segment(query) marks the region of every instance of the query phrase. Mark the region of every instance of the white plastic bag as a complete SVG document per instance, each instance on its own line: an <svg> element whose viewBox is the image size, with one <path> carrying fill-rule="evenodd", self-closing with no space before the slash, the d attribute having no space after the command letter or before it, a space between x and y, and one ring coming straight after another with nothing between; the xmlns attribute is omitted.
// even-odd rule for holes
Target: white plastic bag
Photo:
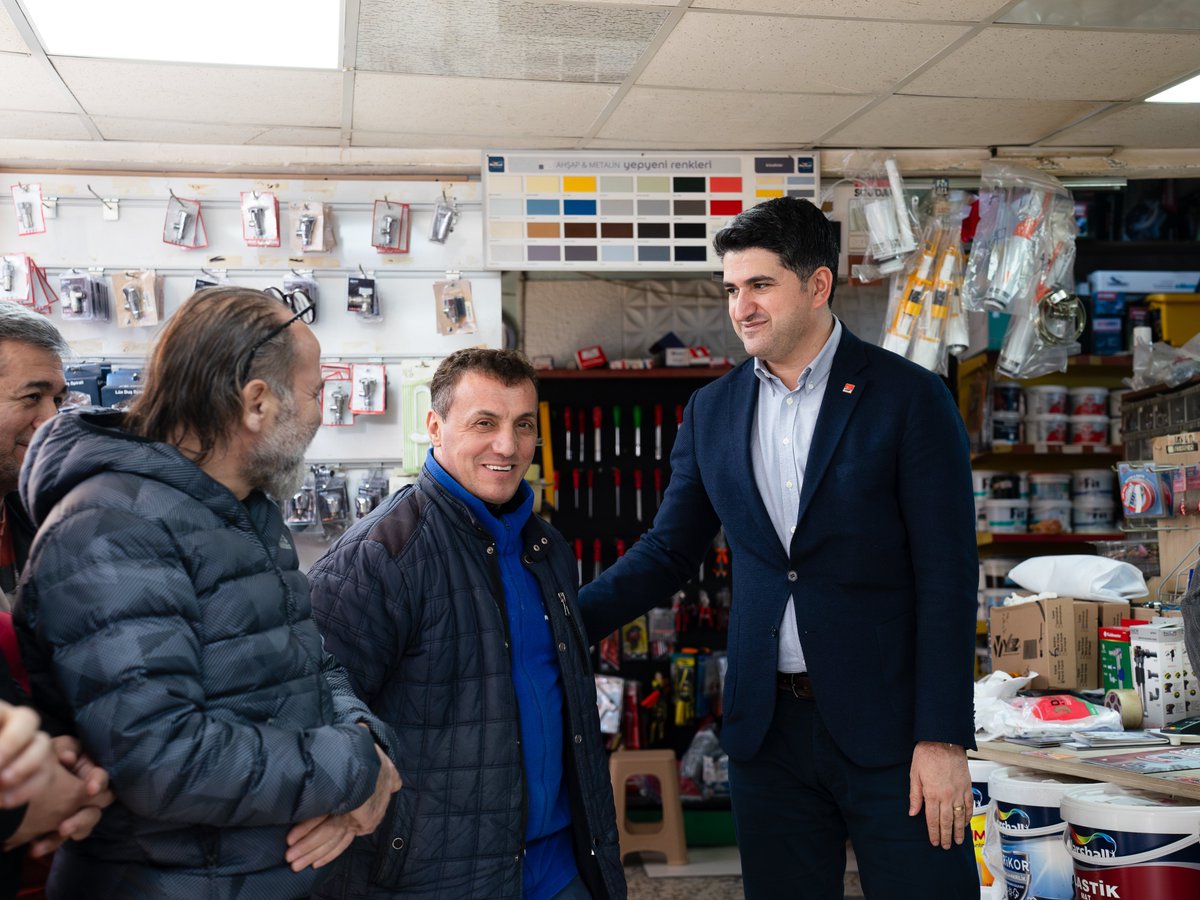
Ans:
<svg viewBox="0 0 1200 900"><path fill-rule="evenodd" d="M1065 597L1094 600L1127 600L1148 595L1143 574L1132 564L1099 556L1066 555L1030 558L1010 570L1009 578L1026 590L1037 592L1052 592Z"/></svg>

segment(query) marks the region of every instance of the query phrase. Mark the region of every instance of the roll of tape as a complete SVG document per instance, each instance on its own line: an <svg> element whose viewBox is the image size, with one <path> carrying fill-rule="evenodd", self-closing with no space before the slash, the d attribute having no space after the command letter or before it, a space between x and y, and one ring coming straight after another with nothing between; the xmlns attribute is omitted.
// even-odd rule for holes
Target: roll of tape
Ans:
<svg viewBox="0 0 1200 900"><path fill-rule="evenodd" d="M1123 727L1127 729L1135 729L1141 726L1143 719L1143 712L1139 695L1134 689L1114 689L1107 692L1105 696L1104 704L1107 708L1115 710L1120 714Z"/></svg>

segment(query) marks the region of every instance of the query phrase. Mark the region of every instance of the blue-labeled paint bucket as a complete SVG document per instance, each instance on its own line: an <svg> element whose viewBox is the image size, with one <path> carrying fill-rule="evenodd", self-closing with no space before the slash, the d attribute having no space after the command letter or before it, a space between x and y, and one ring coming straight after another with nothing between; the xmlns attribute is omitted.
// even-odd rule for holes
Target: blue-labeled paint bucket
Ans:
<svg viewBox="0 0 1200 900"><path fill-rule="evenodd" d="M1146 898L1154 900L1194 900L1200 896L1200 802L1106 784L1096 784L1072 788L1063 794L1060 811L1067 824L1065 846L1074 863L1074 886L1078 900L1100 900L1104 898Z"/></svg>
<svg viewBox="0 0 1200 900"><path fill-rule="evenodd" d="M1003 767L994 761L978 759L968 759L968 766L972 784L973 802L971 825L976 860L982 889L987 889L986 893L981 890L981 896L993 896L991 891L995 878L983 858L983 848L986 836L987 820L987 811L990 797L988 781L992 773Z"/></svg>
<svg viewBox="0 0 1200 900"><path fill-rule="evenodd" d="M997 879L1004 878L1006 900L1074 900L1072 860L1062 841L1066 825L1061 816L1059 807L1062 796L1070 788L1093 783L1085 780L1014 767L995 770L989 778L989 790L994 806L987 826L998 831L1002 856L1002 873L997 873Z"/></svg>

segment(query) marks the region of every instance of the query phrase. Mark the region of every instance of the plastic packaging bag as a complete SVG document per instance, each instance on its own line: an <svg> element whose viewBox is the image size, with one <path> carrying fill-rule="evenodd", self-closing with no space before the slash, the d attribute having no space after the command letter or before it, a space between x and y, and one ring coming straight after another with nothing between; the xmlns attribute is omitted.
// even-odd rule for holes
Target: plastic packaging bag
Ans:
<svg viewBox="0 0 1200 900"><path fill-rule="evenodd" d="M894 158L873 153L853 152L846 156L845 170L855 185L848 206L849 225L851 230L866 233L867 249L864 263L853 268L852 276L861 281L874 281L903 269L907 258L917 247L915 232L916 223L904 192L903 182Z"/></svg>
<svg viewBox="0 0 1200 900"><path fill-rule="evenodd" d="M1061 596L1092 600L1126 600L1146 596L1148 592L1142 572L1129 563L1097 556L1077 555L1035 557L1024 561L1010 570L1008 578L1027 590L1037 592L1051 591Z"/></svg>

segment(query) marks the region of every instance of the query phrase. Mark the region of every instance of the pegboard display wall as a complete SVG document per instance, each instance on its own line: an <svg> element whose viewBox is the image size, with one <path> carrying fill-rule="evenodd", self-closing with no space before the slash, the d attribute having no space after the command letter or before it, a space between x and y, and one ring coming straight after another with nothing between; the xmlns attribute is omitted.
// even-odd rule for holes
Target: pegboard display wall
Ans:
<svg viewBox="0 0 1200 900"><path fill-rule="evenodd" d="M445 182L155 177L8 172L0 205L0 256L28 255L45 273L56 292L61 274L72 270L102 269L105 281L128 271L153 269L162 277L164 322L194 290L197 278L257 288L281 286L285 275L310 272L319 289L318 317L313 329L321 343L323 360L383 364L388 367L387 414L358 417L352 427L322 428L309 453L314 460L364 465L399 462L402 439L398 414L401 363L416 358L437 359L463 347L501 344L500 274L483 267L482 214L477 182ZM99 322L65 320L57 300L49 313L80 360L103 360L134 366L145 359L161 327L121 328L115 322L120 292L112 298L113 321ZM474 333L440 334L434 285L453 272L470 281L477 329ZM293 253L289 240L298 223L288 205L305 201L329 209L334 244L328 252ZM383 199L410 206L411 236L408 253L380 253L372 244L374 203ZM241 197L248 191L278 199L280 248L246 246ZM199 202L208 244L203 249L185 249L162 240L173 197ZM45 232L19 235L18 213L8 194L8 185L40 185ZM346 309L350 277L373 276L383 318L371 322ZM445 197L453 202L459 214L443 245L430 240L436 204Z"/></svg>

